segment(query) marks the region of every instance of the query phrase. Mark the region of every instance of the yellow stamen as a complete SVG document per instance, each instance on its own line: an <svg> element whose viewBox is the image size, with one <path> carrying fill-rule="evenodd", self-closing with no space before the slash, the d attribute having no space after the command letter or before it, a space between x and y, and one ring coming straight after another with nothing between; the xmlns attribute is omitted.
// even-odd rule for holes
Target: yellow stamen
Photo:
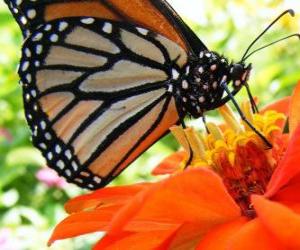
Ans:
<svg viewBox="0 0 300 250"><path fill-rule="evenodd" d="M221 129L216 125L213 123L209 122L206 124L209 131L216 141L219 140L224 140L224 139Z"/></svg>
<svg viewBox="0 0 300 250"><path fill-rule="evenodd" d="M189 141L191 149L193 152L195 156L195 158L198 158L205 159L205 147L204 145L198 136L196 132L193 128L188 128L184 130L185 133L188 141Z"/></svg>
<svg viewBox="0 0 300 250"><path fill-rule="evenodd" d="M170 129L173 135L179 143L184 149L187 152L188 156L189 158L191 154L190 149L190 145L189 141L188 141L184 131L181 126L172 126Z"/></svg>
<svg viewBox="0 0 300 250"><path fill-rule="evenodd" d="M209 122L206 124L209 134L203 133L198 133L192 128L188 128L184 129L178 126L171 127L171 130L176 139L183 147L187 154L183 167L186 167L187 160L190 160L190 165L195 166L204 165L209 166L217 170L218 168L218 164L217 160L220 154L221 153L226 155L230 164L234 165L237 147L244 146L251 141L261 149L265 149L265 144L255 132L247 127L247 125L237 119L235 115L228 105L225 105L219 109L219 111L223 117L226 123L222 126L223 131L216 124ZM284 114L278 113L275 111L268 111L263 114L253 114L252 111L250 102L244 102L241 108L247 119L267 138L271 138L272 132L281 130L276 124L280 120L285 120Z"/></svg>
<svg viewBox="0 0 300 250"><path fill-rule="evenodd" d="M220 113L223 117L227 125L233 130L237 133L244 131L243 127L242 127L240 122L237 119L232 110L229 106L229 105L226 104L219 108L218 109Z"/></svg>
<svg viewBox="0 0 300 250"><path fill-rule="evenodd" d="M198 133L198 137L200 140L205 150L208 150L209 148L207 141L206 141L204 133Z"/></svg>

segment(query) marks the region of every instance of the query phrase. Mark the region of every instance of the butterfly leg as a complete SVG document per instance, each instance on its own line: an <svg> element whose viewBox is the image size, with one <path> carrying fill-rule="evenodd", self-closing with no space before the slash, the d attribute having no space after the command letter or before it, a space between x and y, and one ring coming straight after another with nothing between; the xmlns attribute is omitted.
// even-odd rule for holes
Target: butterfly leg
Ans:
<svg viewBox="0 0 300 250"><path fill-rule="evenodd" d="M249 83L245 83L246 90L250 101L253 113L259 113L259 111L255 101L250 90L250 88L248 84Z"/></svg>
<svg viewBox="0 0 300 250"><path fill-rule="evenodd" d="M222 84L221 85L228 95L234 105L240 116L243 121L259 136L264 142L268 147L268 148L272 148L272 144L266 139L264 135L259 132L247 119L240 108L234 97L230 91L225 81L224 81L220 83Z"/></svg>
<svg viewBox="0 0 300 250"><path fill-rule="evenodd" d="M206 133L209 134L210 134L210 132L207 126L206 119L205 115L203 113L202 117L202 121L205 127Z"/></svg>

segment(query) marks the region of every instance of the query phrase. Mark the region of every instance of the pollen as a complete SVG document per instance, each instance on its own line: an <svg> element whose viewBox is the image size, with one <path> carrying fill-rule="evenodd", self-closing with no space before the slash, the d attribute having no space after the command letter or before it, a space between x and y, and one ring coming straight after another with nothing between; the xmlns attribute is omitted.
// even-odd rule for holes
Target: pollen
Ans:
<svg viewBox="0 0 300 250"><path fill-rule="evenodd" d="M281 157L280 152L284 152L280 148L280 140L284 140L278 123L286 120L285 115L272 110L261 114L253 114L250 103L246 101L240 106L245 116L255 127L259 131L274 145L271 149L266 147L265 142L241 120L237 118L232 110L227 104L217 109L226 123L219 125L209 122L205 125L209 133L201 133L190 127L184 129L178 126L171 127L171 131L186 153L186 158L181 164L179 172L187 168L204 167L209 168L216 172L222 179L229 192L239 205L243 214L248 216L253 215L251 207L250 198L250 194L263 194L274 170Z"/></svg>

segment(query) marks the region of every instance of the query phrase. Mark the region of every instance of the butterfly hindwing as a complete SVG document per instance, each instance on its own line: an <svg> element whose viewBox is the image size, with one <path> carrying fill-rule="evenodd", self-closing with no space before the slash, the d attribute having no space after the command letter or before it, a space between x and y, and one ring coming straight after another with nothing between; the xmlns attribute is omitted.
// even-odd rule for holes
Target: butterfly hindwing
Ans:
<svg viewBox="0 0 300 250"><path fill-rule="evenodd" d="M70 181L87 188L94 189L105 185L118 174L139 155L167 132L169 127L178 121L178 117L174 99L168 91L175 71L180 73L187 61L187 56L184 50L174 42L149 30L124 23L108 20L86 17L74 17L55 20L39 26L28 38L23 47L19 72L23 88L26 117L32 131L33 143L41 150L49 165Z"/></svg>

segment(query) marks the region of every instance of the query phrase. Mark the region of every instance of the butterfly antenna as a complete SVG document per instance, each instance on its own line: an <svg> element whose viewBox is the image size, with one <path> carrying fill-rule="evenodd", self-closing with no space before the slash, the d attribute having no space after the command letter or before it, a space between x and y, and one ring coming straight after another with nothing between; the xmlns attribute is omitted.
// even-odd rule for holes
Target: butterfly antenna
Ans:
<svg viewBox="0 0 300 250"><path fill-rule="evenodd" d="M246 60L251 56L257 52L261 50L271 46L275 44L283 41L293 37L298 37L300 40L300 35L299 33L295 33L295 34L290 35L283 38L277 40L261 47L255 50L250 53L245 57L244 58L243 60Z"/></svg>
<svg viewBox="0 0 300 250"><path fill-rule="evenodd" d="M284 16L287 14L290 14L293 18L295 15L295 13L293 9L289 9L287 10L282 13L270 24L264 29L262 33L260 33L257 37L249 46L243 56L241 61L244 61L247 56L248 53L253 46L267 31L279 20Z"/></svg>

